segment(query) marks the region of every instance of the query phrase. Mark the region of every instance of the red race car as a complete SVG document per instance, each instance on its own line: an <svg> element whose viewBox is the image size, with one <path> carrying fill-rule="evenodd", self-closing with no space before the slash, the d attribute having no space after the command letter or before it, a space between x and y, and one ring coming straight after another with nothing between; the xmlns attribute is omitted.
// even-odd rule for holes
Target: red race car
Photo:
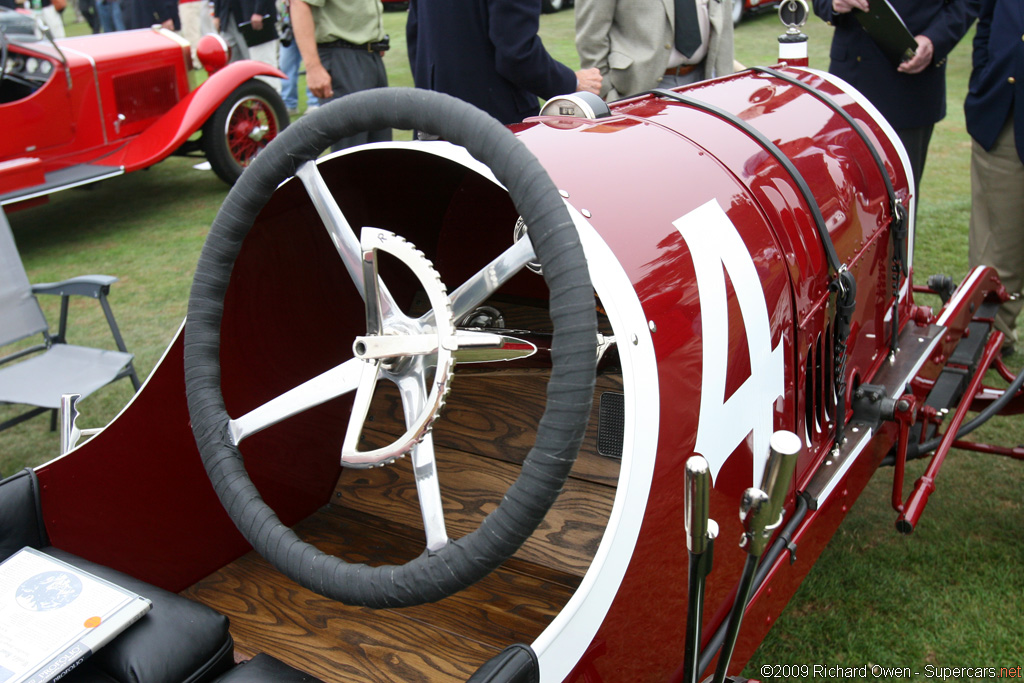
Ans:
<svg viewBox="0 0 1024 683"><path fill-rule="evenodd" d="M227 64L227 48L217 36L205 36L198 53L210 76L204 80L191 68L189 44L172 31L154 28L55 40L14 32L0 32L0 143L0 206L22 205L60 190L91 183L151 166L172 154L203 154L219 177L232 184L251 161L289 122L286 107L274 88L256 76L283 78L282 72L252 60Z"/></svg>
<svg viewBox="0 0 1024 683"><path fill-rule="evenodd" d="M966 434L992 416L1024 411L1021 381L1002 364L993 313L1009 295L991 268L977 267L958 285L932 279L937 311L919 301L913 257L915 202L909 161L893 130L864 97L834 76L807 68L778 65L604 105L575 94L549 102L540 115L508 129L459 100L420 90L396 88L356 93L304 117L264 150L233 188L214 222L197 267L184 328L132 403L98 435L51 462L0 481L0 540L7 553L28 545L150 598L153 610L70 673L65 681L469 681L473 683L726 681L740 672L879 467L892 481L892 518L900 532L912 533L937 485L958 494L938 473L952 445L1023 458L1024 450L969 442ZM386 126L423 131L441 140L363 146L321 157L337 138ZM926 473L904 492L905 462L928 457ZM772 675L785 680L833 678L796 667ZM384 174L403 190L402 202L378 181ZM1002 390L986 385L988 371L1003 375Z"/></svg>

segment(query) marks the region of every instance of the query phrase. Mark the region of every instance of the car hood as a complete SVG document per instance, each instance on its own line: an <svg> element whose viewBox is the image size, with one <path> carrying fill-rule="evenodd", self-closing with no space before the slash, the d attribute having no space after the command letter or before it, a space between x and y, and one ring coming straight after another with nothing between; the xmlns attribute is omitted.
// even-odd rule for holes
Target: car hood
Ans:
<svg viewBox="0 0 1024 683"><path fill-rule="evenodd" d="M103 34L98 34L58 40L57 44L71 63L82 60L98 64L121 61L149 61L165 52L171 54L173 59L183 58L183 49L188 48L188 42L172 32L161 28L149 28ZM37 41L29 47L58 57L52 45L47 41Z"/></svg>

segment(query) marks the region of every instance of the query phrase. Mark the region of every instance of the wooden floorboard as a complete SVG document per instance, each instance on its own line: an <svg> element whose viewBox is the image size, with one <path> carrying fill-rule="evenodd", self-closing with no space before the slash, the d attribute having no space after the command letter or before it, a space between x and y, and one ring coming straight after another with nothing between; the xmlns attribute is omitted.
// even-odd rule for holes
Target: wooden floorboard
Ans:
<svg viewBox="0 0 1024 683"><path fill-rule="evenodd" d="M316 595L284 579L260 559L250 554L184 592L186 596L205 603L227 615L231 620L231 631L239 651L250 655L266 652L291 665L329 682L402 681L465 681L479 665L498 651L475 640L467 640L388 610L375 611L361 608L349 608Z"/></svg>
<svg viewBox="0 0 1024 683"><path fill-rule="evenodd" d="M536 429L543 411L549 372L539 370L509 370L490 373L457 371L442 413L432 427L432 436L436 446L520 464L535 443ZM572 476L579 479L614 486L618 479L620 460L598 454L598 420L600 397L603 392L622 392L622 374L606 374L598 377L591 417ZM366 424L360 450L368 450L382 446L404 431L404 420L397 392L390 383L379 383L371 414L373 421Z"/></svg>
<svg viewBox="0 0 1024 683"><path fill-rule="evenodd" d="M537 567L521 560L512 567L503 567L472 586L447 599L432 604L398 610L403 616L427 622L458 636L479 641L498 648L534 636L542 630L574 590L563 580L553 580ZM364 554L363 560L375 564L398 563L423 551L423 539L393 533L388 525L374 519L364 519L361 524L353 522L347 511L334 509L310 519L298 528L301 534L326 552L341 556L350 553L357 540L338 535L339 523L346 529L365 529L374 535L375 555ZM473 628L467 631L467 621L473 623Z"/></svg>
<svg viewBox="0 0 1024 683"><path fill-rule="evenodd" d="M568 588L571 593L579 586L581 577L575 574L568 573L523 560L513 556L502 565L502 569L530 576ZM422 529L414 529L389 520L372 518L372 524L375 529L407 539L411 555L422 550L424 535ZM323 520L331 520L332 524L344 525L351 522L358 522L367 520L363 514L338 505L324 507L319 513Z"/></svg>
<svg viewBox="0 0 1024 683"><path fill-rule="evenodd" d="M284 577L255 553L250 553L183 592L186 596L209 605L229 617L237 652L246 657L265 651L326 681L465 681L480 665L510 643L533 641L572 594L572 588L561 583L531 576L528 565L520 560L515 569L503 568L456 595L436 603L401 609L377 610L347 607L319 596ZM420 551L411 531L396 535L393 527L370 519L354 520L348 512L326 508L295 527L302 537L328 552L337 553L350 561L397 562ZM372 539L370 551L352 552L351 547L367 546L365 538Z"/></svg>
<svg viewBox="0 0 1024 683"><path fill-rule="evenodd" d="M588 567L600 541L611 509L613 491L609 487L585 481L569 479L559 497L535 533L516 554L517 558L581 577ZM459 538L476 529L483 518L496 507L521 470L520 466L460 452L439 450L437 467L444 507L444 515L449 537ZM392 520L412 529L423 529L411 463L406 459L387 467L343 471L336 490L336 503L359 513Z"/></svg>

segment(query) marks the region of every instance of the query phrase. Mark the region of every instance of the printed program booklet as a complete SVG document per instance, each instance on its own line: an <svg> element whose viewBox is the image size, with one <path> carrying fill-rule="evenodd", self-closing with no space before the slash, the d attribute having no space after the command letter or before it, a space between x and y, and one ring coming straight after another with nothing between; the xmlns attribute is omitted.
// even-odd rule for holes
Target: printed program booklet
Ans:
<svg viewBox="0 0 1024 683"><path fill-rule="evenodd" d="M153 606L148 599L27 546L0 564L0 683L43 683L60 678L146 613Z"/></svg>

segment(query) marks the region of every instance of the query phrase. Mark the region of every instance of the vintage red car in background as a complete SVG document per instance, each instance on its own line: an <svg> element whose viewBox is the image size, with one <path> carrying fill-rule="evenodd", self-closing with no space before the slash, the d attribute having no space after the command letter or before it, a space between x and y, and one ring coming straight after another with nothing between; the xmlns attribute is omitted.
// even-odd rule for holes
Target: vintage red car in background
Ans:
<svg viewBox="0 0 1024 683"><path fill-rule="evenodd" d="M53 192L98 181L151 166L172 154L205 155L217 176L232 184L257 154L288 124L287 110L278 92L256 76L283 77L281 73L260 62L244 61L228 64L226 46L215 36L205 37L198 54L210 75L203 81L200 73L191 69L189 44L172 31L154 28L55 40L18 33L0 34L0 206L11 208L45 197Z"/></svg>
<svg viewBox="0 0 1024 683"><path fill-rule="evenodd" d="M779 4L779 0L732 0L733 3L732 12L733 25L737 24L746 16L755 11L760 11L769 9L775 7Z"/></svg>

